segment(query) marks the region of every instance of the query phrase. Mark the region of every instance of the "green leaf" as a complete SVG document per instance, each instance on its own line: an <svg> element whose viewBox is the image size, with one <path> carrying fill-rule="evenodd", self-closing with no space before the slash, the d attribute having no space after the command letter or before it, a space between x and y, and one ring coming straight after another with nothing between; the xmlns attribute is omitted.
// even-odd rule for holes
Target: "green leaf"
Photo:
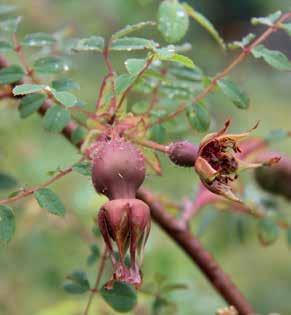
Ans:
<svg viewBox="0 0 291 315"><path fill-rule="evenodd" d="M282 13L281 11L277 11L265 17L255 17L251 19L251 23L254 25L262 24L270 26L274 25L275 22L281 17Z"/></svg>
<svg viewBox="0 0 291 315"><path fill-rule="evenodd" d="M183 6L177 1L168 0L164 0L160 5L158 11L158 28L161 33L166 41L170 43L175 43L181 40L185 35L188 29L189 25L189 18Z"/></svg>
<svg viewBox="0 0 291 315"><path fill-rule="evenodd" d="M169 68L169 73L176 76L176 77L188 80L195 81L201 81L202 79L202 74L201 70L197 67L194 69L192 69L186 68L178 64L172 64L174 65Z"/></svg>
<svg viewBox="0 0 291 315"><path fill-rule="evenodd" d="M265 140L271 143L276 143L285 139L289 137L289 135L287 131L282 129L274 129L269 132L266 137Z"/></svg>
<svg viewBox="0 0 291 315"><path fill-rule="evenodd" d="M160 48L156 48L155 51L155 57L159 59L160 60L168 60L173 57L173 56L175 53L175 47L174 45L170 45L165 47Z"/></svg>
<svg viewBox="0 0 291 315"><path fill-rule="evenodd" d="M43 121L45 129L51 132L55 132L56 133L61 132L64 128L70 121L70 114L67 109L63 108L59 106L54 106L50 108L49 108L45 114Z"/></svg>
<svg viewBox="0 0 291 315"><path fill-rule="evenodd" d="M110 49L116 51L125 51L142 50L147 49L152 50L157 47L158 47L158 44L151 40L145 39L146 38L129 37L125 37L123 38L117 39L112 41L112 44Z"/></svg>
<svg viewBox="0 0 291 315"><path fill-rule="evenodd" d="M76 271L67 276L67 279L70 280L63 285L65 291L71 294L81 294L86 292L90 290L90 286L86 273L85 273L82 271Z"/></svg>
<svg viewBox="0 0 291 315"><path fill-rule="evenodd" d="M170 58L168 59L169 61L176 62L188 68L192 69L196 67L192 60L189 58L183 55L179 54L175 54Z"/></svg>
<svg viewBox="0 0 291 315"><path fill-rule="evenodd" d="M8 52L13 50L13 46L10 42L2 40L0 42L0 52Z"/></svg>
<svg viewBox="0 0 291 315"><path fill-rule="evenodd" d="M46 99L47 97L47 95L39 93L37 93L33 94L27 95L21 99L20 103L18 108L20 115L21 118L25 118L29 116L38 110L42 105Z"/></svg>
<svg viewBox="0 0 291 315"><path fill-rule="evenodd" d="M85 176L91 176L91 163L90 163L86 161L82 162L80 162L73 165L73 170L76 172Z"/></svg>
<svg viewBox="0 0 291 315"><path fill-rule="evenodd" d="M260 45L252 49L252 53L255 58L263 58L265 61L267 63L273 67L279 70L285 70L290 71L291 69L291 63L288 59L282 52L268 49L264 46Z"/></svg>
<svg viewBox="0 0 291 315"><path fill-rule="evenodd" d="M240 48L244 48L251 43L256 36L255 34L251 33L243 37L241 41L235 41L229 44L228 43L228 48L234 50L232 49Z"/></svg>
<svg viewBox="0 0 291 315"><path fill-rule="evenodd" d="M9 242L12 238L14 234L15 230L15 217L13 212L11 208L7 206L1 205L0 206L0 240L5 242Z"/></svg>
<svg viewBox="0 0 291 315"><path fill-rule="evenodd" d="M218 85L222 91L226 96L230 98L234 105L241 109L246 109L248 108L250 104L250 100L248 96L232 81L227 79L222 79L217 82Z"/></svg>
<svg viewBox="0 0 291 315"><path fill-rule="evenodd" d="M0 70L0 84L8 84L16 82L22 79L25 73L21 67L17 65L11 65Z"/></svg>
<svg viewBox="0 0 291 315"><path fill-rule="evenodd" d="M86 133L84 129L82 129L79 125L73 132L71 136L71 140L73 144L79 144L85 137Z"/></svg>
<svg viewBox="0 0 291 315"><path fill-rule="evenodd" d="M153 21L144 21L146 22L142 22L132 25L128 25L126 26L122 29L113 34L112 37L113 40L123 37L131 33L139 30L147 26L154 26L157 24Z"/></svg>
<svg viewBox="0 0 291 315"><path fill-rule="evenodd" d="M59 57L53 56L46 56L48 57L43 57L35 61L33 66L36 72L40 73L41 74L52 74L69 70L69 68L67 64L64 60L64 59Z"/></svg>
<svg viewBox="0 0 291 315"><path fill-rule="evenodd" d="M64 290L68 293L71 294L81 294L85 293L90 289L88 289L85 287L83 287L78 284L70 282L63 284L63 286Z"/></svg>
<svg viewBox="0 0 291 315"><path fill-rule="evenodd" d="M53 89L51 90L52 94L57 101L63 105L67 107L71 107L76 105L77 101L77 99L72 93L65 91L57 91Z"/></svg>
<svg viewBox="0 0 291 315"><path fill-rule="evenodd" d="M0 14L2 15L10 13L16 10L17 8L17 7L13 5L1 4L0 5Z"/></svg>
<svg viewBox="0 0 291 315"><path fill-rule="evenodd" d="M60 79L52 81L52 86L55 90L60 91L66 91L76 89L80 89L80 85L72 80L71 79L63 78L61 79Z"/></svg>
<svg viewBox="0 0 291 315"><path fill-rule="evenodd" d="M98 36L91 36L88 38L84 38L79 40L76 45L73 49L75 51L93 51L102 52L104 48L104 40L102 37Z"/></svg>
<svg viewBox="0 0 291 315"><path fill-rule="evenodd" d="M129 74L133 75L137 75L142 71L145 66L146 62L146 59L127 59L125 62L125 64L126 68L129 73Z"/></svg>
<svg viewBox="0 0 291 315"><path fill-rule="evenodd" d="M112 289L106 289L103 287L100 291L100 293L104 300L116 311L123 313L128 312L134 308L137 302L137 296L135 291L132 287L125 283L115 281Z"/></svg>
<svg viewBox="0 0 291 315"><path fill-rule="evenodd" d="M209 33L220 46L224 49L225 49L225 45L223 40L211 22L203 15L195 10L189 5L186 3L183 4L184 8L190 17L191 17L201 26L207 31L209 32Z"/></svg>
<svg viewBox="0 0 291 315"><path fill-rule="evenodd" d="M56 41L56 40L51 34L38 32L38 33L29 34L25 36L22 42L22 45L26 46L35 47L42 47L54 44Z"/></svg>
<svg viewBox="0 0 291 315"><path fill-rule="evenodd" d="M39 92L48 88L46 85L40 84L24 84L20 85L16 85L18 86L14 87L13 92L14 95L23 95L32 93Z"/></svg>
<svg viewBox="0 0 291 315"><path fill-rule="evenodd" d="M21 189L10 193L8 196L9 198L17 196L19 193L23 192L23 189Z"/></svg>
<svg viewBox="0 0 291 315"><path fill-rule="evenodd" d="M46 209L51 213L60 216L64 216L65 214L65 210L64 206L58 196L51 190L47 188L39 188L34 194L35 197L38 202L39 206Z"/></svg>
<svg viewBox="0 0 291 315"><path fill-rule="evenodd" d="M99 247L95 244L91 244L90 247L90 254L87 258L87 264L90 266L96 262L100 256L100 252Z"/></svg>
<svg viewBox="0 0 291 315"><path fill-rule="evenodd" d="M150 138L155 141L159 143L164 143L166 140L166 131L165 127L160 124L155 124L150 130Z"/></svg>
<svg viewBox="0 0 291 315"><path fill-rule="evenodd" d="M171 45L169 45L169 46L157 49L155 49L155 55L159 60L170 61L178 63L181 65L192 69L196 67L191 59L183 55L175 53L175 46Z"/></svg>
<svg viewBox="0 0 291 315"><path fill-rule="evenodd" d="M286 31L289 36L291 36L291 23L284 23L286 24L282 24L281 27L282 29Z"/></svg>
<svg viewBox="0 0 291 315"><path fill-rule="evenodd" d="M123 74L119 76L118 76L116 80L115 87L116 96L117 95L119 95L125 91L134 81L136 77L132 75L128 74Z"/></svg>
<svg viewBox="0 0 291 315"><path fill-rule="evenodd" d="M210 121L211 121L209 113L207 109L203 104L199 103L197 103L188 108L186 112L187 117L190 124L194 129L200 132L204 132L208 130L210 125Z"/></svg>
<svg viewBox="0 0 291 315"><path fill-rule="evenodd" d="M279 229L277 225L272 219L268 218L263 218L265 219L261 219L258 224L258 236L261 243L266 246L269 245L273 244L277 239L279 235Z"/></svg>
<svg viewBox="0 0 291 315"><path fill-rule="evenodd" d="M169 82L169 80L160 73L160 72L153 69L147 69L144 73L144 77L147 78L152 79L156 79L165 83Z"/></svg>
<svg viewBox="0 0 291 315"><path fill-rule="evenodd" d="M22 18L19 15L18 17L7 19L0 22L0 28L2 31L9 32L13 33L17 31L18 26L21 21Z"/></svg>
<svg viewBox="0 0 291 315"><path fill-rule="evenodd" d="M17 184L17 182L15 178L5 173L0 172L0 190L6 189L10 189L16 186Z"/></svg>

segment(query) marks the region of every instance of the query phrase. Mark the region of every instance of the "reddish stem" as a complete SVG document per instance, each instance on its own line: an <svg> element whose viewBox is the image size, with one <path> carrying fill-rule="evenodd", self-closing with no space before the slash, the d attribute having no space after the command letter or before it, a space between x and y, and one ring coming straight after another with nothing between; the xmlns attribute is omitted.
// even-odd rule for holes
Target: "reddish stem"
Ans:
<svg viewBox="0 0 291 315"><path fill-rule="evenodd" d="M181 226L180 222L172 217L157 201L151 193L141 188L138 193L138 197L149 205L151 209L151 213L152 217L161 228L176 242L200 269L214 287L229 304L234 306L238 311L240 315L249 315L255 313L252 307L231 280L224 272L211 255L206 250L202 245L197 238L196 238L183 226Z"/></svg>
<svg viewBox="0 0 291 315"><path fill-rule="evenodd" d="M124 101L127 96L133 87L136 82L144 73L148 68L152 62L154 58L154 56L153 56L149 58L146 63L142 70L140 71L134 80L131 84L124 92L117 106L116 110L118 110L120 108Z"/></svg>
<svg viewBox="0 0 291 315"><path fill-rule="evenodd" d="M107 75L103 78L101 86L99 92L98 98L96 104L96 109L98 110L100 108L104 92L108 79L109 79L113 76L110 74Z"/></svg>

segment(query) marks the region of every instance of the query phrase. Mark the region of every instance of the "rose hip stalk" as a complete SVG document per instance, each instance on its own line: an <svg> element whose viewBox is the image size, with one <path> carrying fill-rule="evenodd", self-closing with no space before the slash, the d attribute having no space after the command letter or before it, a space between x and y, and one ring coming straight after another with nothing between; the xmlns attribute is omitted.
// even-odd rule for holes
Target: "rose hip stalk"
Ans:
<svg viewBox="0 0 291 315"><path fill-rule="evenodd" d="M150 229L150 211L148 206L143 202L135 198L137 190L143 182L145 177L145 170L144 159L141 153L130 143L121 138L112 139L107 139L103 138L92 145L90 155L92 159L92 181L97 192L106 195L110 200L101 207L97 220L100 230L109 251L114 270L113 275L113 279L107 283L107 287L112 286L112 281L117 280L126 282L139 287L142 281L140 270L144 246L147 240ZM129 248L131 258L130 267L125 266L125 256L128 249ZM118 258L114 254L114 247L113 243L115 243L118 251Z"/></svg>

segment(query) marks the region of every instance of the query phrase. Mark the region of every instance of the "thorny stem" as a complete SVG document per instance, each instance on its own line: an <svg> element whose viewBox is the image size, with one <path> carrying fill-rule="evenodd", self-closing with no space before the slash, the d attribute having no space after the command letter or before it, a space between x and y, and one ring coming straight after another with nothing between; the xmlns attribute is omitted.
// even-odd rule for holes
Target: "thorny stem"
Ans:
<svg viewBox="0 0 291 315"><path fill-rule="evenodd" d="M149 205L151 210L151 216L162 229L176 242L200 269L210 282L215 289L220 293L229 304L234 306L238 311L240 315L250 315L255 313L251 306L235 285L234 285L229 277L224 272L211 255L206 250L196 237L188 231L186 227L181 225L179 221L173 218L161 205L151 193L141 188L138 193L138 197Z"/></svg>
<svg viewBox="0 0 291 315"><path fill-rule="evenodd" d="M34 76L34 72L32 68L30 68L25 55L23 51L22 47L18 40L16 36L16 33L13 33L12 37L13 35L14 50L17 54L22 65L24 66L26 73L27 76L31 77L32 81L36 82L37 81Z"/></svg>
<svg viewBox="0 0 291 315"><path fill-rule="evenodd" d="M99 109L101 105L102 99L104 92L108 79L109 79L113 76L111 74L107 74L109 75L106 75L103 79L99 92L98 98L96 104L96 110L98 110Z"/></svg>
<svg viewBox="0 0 291 315"><path fill-rule="evenodd" d="M153 56L149 58L146 63L142 70L141 70L130 85L124 92L116 108L117 111L121 106L127 96L133 87L136 82L144 73L148 68L152 62L154 58L154 56Z"/></svg>
<svg viewBox="0 0 291 315"><path fill-rule="evenodd" d="M83 315L88 315L89 313L90 307L92 303L94 295L98 292L98 288L103 274L106 261L107 257L107 248L105 248L103 252L99 266L95 284L93 288L91 290L87 304L85 309Z"/></svg>
<svg viewBox="0 0 291 315"><path fill-rule="evenodd" d="M106 65L108 70L108 77L114 78L114 72L113 67L111 61L109 57L110 51L111 40L109 40L109 41L105 48L104 49L102 54ZM110 116L113 117L116 109L117 103L116 105L115 86L115 81L113 80L111 80L111 84L112 94L111 102L110 106L109 111ZM100 91L99 96L100 97L102 97L103 91ZM105 84L103 87L101 84L101 89L103 89L105 88ZM99 103L97 100L97 104L99 107ZM100 101L101 103L101 98Z"/></svg>
<svg viewBox="0 0 291 315"><path fill-rule="evenodd" d="M56 175L52 177L47 181L42 184L28 189L24 189L17 194L17 195L12 197L0 200L0 205L8 204L19 200L32 194L41 188L43 188L47 187L56 181L68 174L72 172L73 168L72 166L69 167L63 170L60 170ZM85 158L83 158L78 161L80 162Z"/></svg>
<svg viewBox="0 0 291 315"><path fill-rule="evenodd" d="M250 46L245 47L241 53L222 71L215 76L214 77L209 85L191 101L195 104L203 99L215 89L217 85L217 82L223 78L227 75L249 55L251 54L252 49L253 49L267 39L271 34L275 32L279 29L282 22L291 18L291 11L282 15L277 21L274 25L270 26L266 31L249 45ZM162 118L158 119L156 123L160 124L175 118L185 110L187 105L185 104L181 104L178 109L174 112Z"/></svg>
<svg viewBox="0 0 291 315"><path fill-rule="evenodd" d="M11 91L2 91L4 92L0 92L0 100L8 98L13 97L13 95Z"/></svg>
<svg viewBox="0 0 291 315"><path fill-rule="evenodd" d="M151 99L149 104L148 108L144 114L144 116L145 116L149 117L152 110L158 101L159 99L159 90L161 86L161 82L160 80L153 90L152 93ZM166 67L162 69L161 69L160 73L162 77L165 77L168 71L168 68Z"/></svg>

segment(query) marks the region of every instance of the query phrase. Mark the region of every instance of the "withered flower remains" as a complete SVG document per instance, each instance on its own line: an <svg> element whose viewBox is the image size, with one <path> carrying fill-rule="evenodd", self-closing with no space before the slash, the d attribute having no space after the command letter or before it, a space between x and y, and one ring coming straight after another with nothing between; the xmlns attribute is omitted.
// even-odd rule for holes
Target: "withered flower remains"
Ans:
<svg viewBox="0 0 291 315"><path fill-rule="evenodd" d="M208 135L202 140L198 151L198 155L195 164L195 169L205 187L215 194L221 195L233 201L241 202L239 198L233 191L232 186L239 173L243 170L250 168L258 168L256 167L271 165L278 162L280 158L278 157L274 157L266 161L258 163L248 163L247 161L240 159L241 151L239 146L239 142L248 138L251 130L247 132L238 134L227 134L226 132L230 125L230 121L226 121L224 127L216 133L212 133ZM252 130L256 128L257 124L252 129Z"/></svg>
<svg viewBox="0 0 291 315"><path fill-rule="evenodd" d="M103 138L92 145L90 155L92 159L92 182L97 192L106 195L110 200L102 206L97 217L97 221L111 259L113 267L113 279L107 283L108 289L115 280L122 281L135 285L137 287L141 285L142 279L140 269L142 261L143 251L150 229L150 211L148 205L140 200L135 199L137 190L143 182L145 177L145 172L144 157L133 144L117 136L115 139L107 138ZM130 266L125 265L125 258L128 248L130 253Z"/></svg>

